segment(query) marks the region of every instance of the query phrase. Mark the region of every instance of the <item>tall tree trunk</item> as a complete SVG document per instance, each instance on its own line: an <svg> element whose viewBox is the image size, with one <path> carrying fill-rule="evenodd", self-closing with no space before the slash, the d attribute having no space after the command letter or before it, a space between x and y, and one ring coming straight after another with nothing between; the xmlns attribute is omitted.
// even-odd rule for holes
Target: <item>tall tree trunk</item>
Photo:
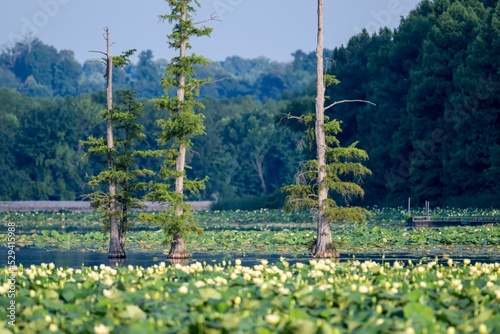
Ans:
<svg viewBox="0 0 500 334"><path fill-rule="evenodd" d="M179 154L176 160L176 172L182 173L176 178L175 187L176 192L182 196L183 194L186 148L183 144L179 144ZM176 233L173 238L168 258L175 259L181 259L189 257L189 255L185 247L184 241L179 233ZM182 73L179 78L177 93L177 97L181 105L184 100L185 94L185 84L186 78ZM180 58L182 59L186 56L187 46L187 41L182 38L180 45ZM184 4L181 15L181 24L187 20L187 9ZM182 207L176 207L176 215L179 216L184 213ZM184 110L180 110L177 112L181 112Z"/></svg>
<svg viewBox="0 0 500 334"><path fill-rule="evenodd" d="M108 170L111 171L114 169L114 152L113 123L111 115L111 111L113 107L112 75L113 61L111 54L111 45L108 28L105 29L106 34L107 50L107 108L108 112L107 125L107 137L108 159ZM121 245L119 235L119 229L117 215L116 190L116 181L114 177L111 177L109 183L109 196L110 204L109 202L110 224L110 239L108 255L109 258L125 258L125 253Z"/></svg>
<svg viewBox="0 0 500 334"><path fill-rule="evenodd" d="M325 181L327 175L326 168L326 140L324 126L324 109L325 96L324 73L324 61L323 57L324 47L324 0L318 0L318 24L317 47L316 53L317 57L317 91L315 108L316 114L315 131L317 150L318 170L317 175L319 211L317 236L316 245L313 254L314 257L323 258L337 257L339 256L336 250L332 245L332 239L330 223L326 218L328 187Z"/></svg>
<svg viewBox="0 0 500 334"><path fill-rule="evenodd" d="M267 193L267 187L264 176L263 159L261 159L258 157L256 157L253 161L255 167L257 172L258 172L259 179L261 183L261 185L262 193L265 194Z"/></svg>

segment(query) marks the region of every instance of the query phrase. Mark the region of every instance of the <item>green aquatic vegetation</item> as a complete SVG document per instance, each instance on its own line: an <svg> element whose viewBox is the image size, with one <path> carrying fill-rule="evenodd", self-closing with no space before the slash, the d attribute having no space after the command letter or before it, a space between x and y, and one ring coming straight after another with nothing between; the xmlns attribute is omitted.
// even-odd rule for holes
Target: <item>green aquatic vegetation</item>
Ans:
<svg viewBox="0 0 500 334"><path fill-rule="evenodd" d="M471 252L482 252L486 254L498 254L500 250L500 225L486 225L478 227L448 227L437 229L413 229L373 227L337 228L332 231L334 240L340 252L385 252L391 251L428 252L438 250L465 250L469 247ZM314 231L304 230L283 229L278 231L242 231L234 230L212 231L205 231L204 235L194 236L188 241L189 248L194 251L222 252L226 251L263 252L310 252L309 246L314 240ZM106 233L95 231L84 233L60 233L56 231L42 230L41 232L27 235L16 235L16 242L20 244L35 245L39 247L57 247L67 249L93 248L105 248L109 237ZM126 242L132 249L137 250L143 249L164 251L162 234L158 231L140 231L128 233ZM7 244L7 234L0 234L0 243Z"/></svg>
<svg viewBox="0 0 500 334"><path fill-rule="evenodd" d="M129 266L112 268L104 265L99 267L59 268L52 264L17 268L16 281L16 327L8 327L6 319L9 302L6 292L9 288L9 282L0 285L0 331L7 329L16 333L62 332L69 333L299 333L495 333L500 331L500 264L472 263L469 259L458 262L450 259L445 263L383 263L351 261L340 263L328 260L312 260L309 264L299 263L292 265L284 261L272 265L265 261L252 267L242 266L240 261L210 265L200 263L167 265L163 263L146 268ZM5 278L9 275L7 267L0 270L0 277Z"/></svg>
<svg viewBox="0 0 500 334"><path fill-rule="evenodd" d="M235 229L252 228L258 230L263 230L269 228L279 228L290 229L296 227L315 229L312 218L307 212L287 213L282 210L275 210L261 209L246 211L239 210L227 211L195 211L194 216L202 227L206 229ZM98 213L92 211L84 212L76 212L64 211L58 212L34 211L32 212L0 212L0 220L6 222L16 222L17 227L26 231L56 228L88 228L100 231L102 227ZM368 219L366 226L371 227L375 226L384 227L406 227L408 213L405 208L400 207L394 208L387 208L371 207L367 209L373 214ZM442 216L500 216L500 209L470 209L436 208L431 211L431 215ZM159 227L151 224L137 222L137 212L133 211L130 218L134 226L140 228L150 228L154 229ZM340 227L355 227L364 226L356 222L347 222ZM424 209L412 209L412 215L424 215Z"/></svg>

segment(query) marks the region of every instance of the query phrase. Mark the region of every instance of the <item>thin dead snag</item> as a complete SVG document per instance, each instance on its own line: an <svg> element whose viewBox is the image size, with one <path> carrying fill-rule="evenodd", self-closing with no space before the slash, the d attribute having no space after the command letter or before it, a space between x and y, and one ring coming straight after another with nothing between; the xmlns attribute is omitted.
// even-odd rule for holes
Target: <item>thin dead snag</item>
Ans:
<svg viewBox="0 0 500 334"><path fill-rule="evenodd" d="M114 149L113 122L111 112L113 108L113 93L112 86L113 64L113 59L111 55L111 43L109 34L109 30L106 26L105 31L105 37L107 45L106 59L107 75L107 109L108 113L107 122L107 136L108 162L108 169L111 173L114 169ZM126 256L120 240L120 233L118 219L118 214L116 196L116 179L112 176L109 181L109 208L110 230L110 239L108 255L109 258L125 258Z"/></svg>
<svg viewBox="0 0 500 334"><path fill-rule="evenodd" d="M324 127L325 95L325 91L323 58L324 48L324 0L318 0L318 23L317 46L316 52L317 62L316 96L315 107L315 126L316 152L318 164L317 174L318 194L318 224L316 245L313 251L313 257L327 258L339 256L336 250L332 246L332 239L330 223L326 216L328 192L328 187L325 181L327 177L326 165L326 149L327 151L326 136Z"/></svg>
<svg viewBox="0 0 500 334"><path fill-rule="evenodd" d="M178 155L176 161L176 170L179 174L175 181L175 191L183 197L184 189L184 177L185 171L186 149L185 144L179 143ZM169 254L168 253L168 258L173 259L184 259L190 257L185 247L184 241L180 233L176 233L173 237ZM180 106L184 102L186 86L186 78L184 74L179 74L178 81L177 96ZM186 58L187 48L187 40L183 38L180 42L180 49L179 53L180 59ZM181 24L187 20L187 10L184 5L181 14ZM181 216L184 212L182 206L178 206L175 213L177 216ZM177 111L182 113L182 110Z"/></svg>

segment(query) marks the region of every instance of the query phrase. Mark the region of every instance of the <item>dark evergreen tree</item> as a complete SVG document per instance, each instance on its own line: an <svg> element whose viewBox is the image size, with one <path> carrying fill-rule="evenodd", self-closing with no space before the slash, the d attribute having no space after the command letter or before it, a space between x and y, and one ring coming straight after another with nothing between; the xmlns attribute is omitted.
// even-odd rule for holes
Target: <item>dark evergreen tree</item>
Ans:
<svg viewBox="0 0 500 334"><path fill-rule="evenodd" d="M138 157L144 154L138 148L138 144L146 138L142 132L143 126L137 122L141 116L142 104L134 100L135 93L124 90L121 94L121 106L116 106L111 110L104 110L101 117L112 122L114 130L113 142L113 148L110 152L106 138L91 136L80 143L88 147L87 156L94 156L99 157L101 162L105 165L106 169L91 177L88 184L95 191L87 195L92 201L92 207L101 213L105 231L110 232L112 228L111 224L115 223L117 231L117 241L123 253L117 255L116 250L117 246L110 246L110 257L115 258L125 257L125 238L130 225L130 210L142 208L142 202L138 197L138 192L144 188L142 177L152 175L152 171L142 168L136 168ZM103 187L114 181L115 189L113 199ZM109 160L114 161L110 169ZM115 203L112 210L111 205L112 199Z"/></svg>
<svg viewBox="0 0 500 334"><path fill-rule="evenodd" d="M429 200L435 203L441 203L446 193L445 189L451 185L446 180L443 162L449 160L449 151L444 149L446 138L442 135L446 132L445 115L454 89L452 84L454 71L459 65L465 61L467 47L475 37L475 30L481 18L484 14L484 9L478 0L462 1L455 1L441 0L434 3L436 10L439 16L422 45L422 52L418 67L413 70L410 75L411 85L407 102L407 106L411 122L410 140L415 151L410 162L410 175L409 180L412 193L419 201Z"/></svg>
<svg viewBox="0 0 500 334"><path fill-rule="evenodd" d="M446 197L453 203L453 198L462 198L462 204L480 205L484 203L494 203L494 199L499 197L497 164L498 160L498 148L500 141L500 132L498 128L500 121L500 79L498 55L500 51L500 28L498 24L500 16L500 4L494 8L490 8L475 30L475 37L465 51L464 60L459 63L453 74L453 85L454 91L451 95L449 104L445 113L445 120L447 141L443 144L444 150L450 153L443 166L446 174Z"/></svg>

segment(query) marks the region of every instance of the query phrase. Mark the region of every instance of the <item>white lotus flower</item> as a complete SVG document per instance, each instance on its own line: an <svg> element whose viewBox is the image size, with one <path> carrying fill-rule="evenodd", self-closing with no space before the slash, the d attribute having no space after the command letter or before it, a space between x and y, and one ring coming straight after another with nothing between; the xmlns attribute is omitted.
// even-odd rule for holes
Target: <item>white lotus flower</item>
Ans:
<svg viewBox="0 0 500 334"><path fill-rule="evenodd" d="M265 316L265 320L270 324L274 325L278 323L280 319L280 316L275 314L269 314Z"/></svg>
<svg viewBox="0 0 500 334"><path fill-rule="evenodd" d="M109 334L110 330L109 327L106 326L102 324L101 324L94 326L94 334Z"/></svg>
<svg viewBox="0 0 500 334"><path fill-rule="evenodd" d="M199 281L197 281L193 284L198 288L205 286L205 282L201 281L197 280Z"/></svg>
<svg viewBox="0 0 500 334"><path fill-rule="evenodd" d="M104 285L109 286L113 285L114 281L109 277L107 277L103 282Z"/></svg>
<svg viewBox="0 0 500 334"><path fill-rule="evenodd" d="M364 294L368 293L369 290L367 286L363 285L361 285L358 290L359 292Z"/></svg>

